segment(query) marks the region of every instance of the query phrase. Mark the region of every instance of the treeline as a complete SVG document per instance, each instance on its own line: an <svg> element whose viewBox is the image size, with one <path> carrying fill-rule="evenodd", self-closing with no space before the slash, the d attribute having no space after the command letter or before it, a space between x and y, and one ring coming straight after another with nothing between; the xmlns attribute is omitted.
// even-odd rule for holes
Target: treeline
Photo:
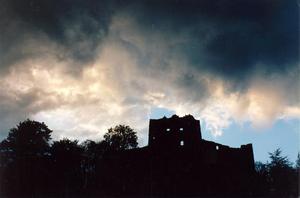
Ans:
<svg viewBox="0 0 300 198"><path fill-rule="evenodd" d="M101 184L100 167L103 156L113 152L136 148L138 144L136 132L128 126L121 125L108 129L108 131L104 136L102 141L96 142L87 140L80 144L75 140L64 139L51 142L51 135L52 131L43 123L30 120L26 120L10 130L8 137L0 143L0 197L69 197L80 196L84 197L98 195L106 195L105 189L101 189Z"/></svg>
<svg viewBox="0 0 300 198"><path fill-rule="evenodd" d="M103 160L114 153L136 148L138 145L136 132L128 126L119 125L109 129L101 141L97 142L89 140L80 143L76 140L63 139L58 141L51 141L51 135L52 131L43 123L30 120L26 120L10 130L8 136L0 144L0 197L105 197L114 195L114 191L123 191L120 186L111 186L109 189L102 179L111 173L103 173ZM296 197L299 193L299 182L300 154L294 166L287 157L283 156L280 149L270 153L270 162L266 163L256 162L255 180L252 196L267 196ZM108 166L104 170L110 170Z"/></svg>
<svg viewBox="0 0 300 198"><path fill-rule="evenodd" d="M288 159L286 156L282 156L282 152L280 149L276 149L275 151L269 154L270 162L265 163L259 162L255 162L255 168L256 178L254 186L254 195L264 196L287 197L297 197L299 196L300 162L300 154L298 153L297 159L294 166Z"/></svg>

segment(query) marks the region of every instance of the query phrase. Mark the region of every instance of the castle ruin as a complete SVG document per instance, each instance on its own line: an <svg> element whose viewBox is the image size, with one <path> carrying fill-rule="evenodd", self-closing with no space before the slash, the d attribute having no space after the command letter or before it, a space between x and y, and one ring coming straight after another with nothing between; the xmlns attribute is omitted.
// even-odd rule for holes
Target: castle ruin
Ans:
<svg viewBox="0 0 300 198"><path fill-rule="evenodd" d="M160 119L151 119L149 125L149 145L144 147L120 152L110 153L107 158L103 160L101 170L104 172L102 176L104 189L114 192L114 196L124 195L133 196L230 196L251 196L254 173L254 162L252 144L242 145L238 148L235 148L202 139L200 121L189 115L182 117L175 115L169 118L164 117ZM112 190L117 186L119 191Z"/></svg>
<svg viewBox="0 0 300 198"><path fill-rule="evenodd" d="M232 148L228 146L209 141L202 139L200 121L195 119L192 115L188 115L181 117L174 115L170 118L164 117L160 119L151 119L149 125L149 136L148 145L149 149L159 150L159 152L163 152L172 149L184 149L192 153L196 152L202 160L202 164L212 164L216 165L233 164L242 168L242 167L249 170L254 169L254 160L253 153L252 144L243 145L239 148Z"/></svg>

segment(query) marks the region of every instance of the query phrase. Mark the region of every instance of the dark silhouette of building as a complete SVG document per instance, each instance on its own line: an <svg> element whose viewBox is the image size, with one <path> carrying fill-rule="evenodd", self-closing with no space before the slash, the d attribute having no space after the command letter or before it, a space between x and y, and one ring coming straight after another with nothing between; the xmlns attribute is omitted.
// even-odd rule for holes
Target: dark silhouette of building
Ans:
<svg viewBox="0 0 300 198"><path fill-rule="evenodd" d="M174 147L183 147L181 146L193 148L198 145L199 141L203 138L201 136L200 121L193 118L193 116L189 115L181 118L176 115L174 115L169 119L165 117L161 119L156 120L152 119L150 120L149 129L149 147L154 148L161 148L159 149Z"/></svg>
<svg viewBox="0 0 300 198"><path fill-rule="evenodd" d="M174 114L171 118L151 119L149 126L149 145L144 147L120 152L111 152L103 158L99 168L101 171L99 187L105 190L104 195L117 196L223 196L251 196L253 191L252 186L254 179L254 162L252 144L243 145L239 148L235 148L202 139L200 125L200 121L195 119L190 115L179 117Z"/></svg>
<svg viewBox="0 0 300 198"><path fill-rule="evenodd" d="M250 170L254 169L254 159L253 155L252 144L243 145L239 148L234 148L213 142L202 139L200 124L200 121L195 119L192 115L188 115L183 117L179 117L176 115L174 115L170 118L163 117L162 119L151 119L149 126L149 148L153 150L158 150L158 152L163 152L172 149L183 149L189 152L196 152L202 159L202 163L211 165L226 164L234 164L234 165L244 169Z"/></svg>

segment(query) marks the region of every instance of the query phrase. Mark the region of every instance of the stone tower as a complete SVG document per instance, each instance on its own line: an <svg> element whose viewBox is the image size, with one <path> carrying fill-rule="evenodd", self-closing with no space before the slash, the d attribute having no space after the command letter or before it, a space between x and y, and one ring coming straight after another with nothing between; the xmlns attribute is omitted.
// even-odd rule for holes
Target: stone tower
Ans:
<svg viewBox="0 0 300 198"><path fill-rule="evenodd" d="M195 119L192 115L188 115L183 117L179 117L176 115L174 115L170 118L163 117L162 119L151 119L149 126L149 144L148 144L150 148L167 148L186 147L184 148L192 147L198 144L201 139L202 139L201 134L200 121Z"/></svg>

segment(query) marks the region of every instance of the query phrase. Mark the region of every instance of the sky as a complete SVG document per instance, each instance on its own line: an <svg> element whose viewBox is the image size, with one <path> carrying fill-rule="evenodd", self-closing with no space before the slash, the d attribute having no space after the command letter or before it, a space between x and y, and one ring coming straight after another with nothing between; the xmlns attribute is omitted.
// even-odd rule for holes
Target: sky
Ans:
<svg viewBox="0 0 300 198"><path fill-rule="evenodd" d="M0 139L6 139L9 129L27 118L45 122L53 131L52 140L64 138L83 140L89 139L100 140L107 129L118 124L127 124L138 132L140 146L147 145L149 119L175 114L182 116L189 114L201 120L202 138L235 147L249 143L253 144L255 160L267 162L269 153L280 147L292 162L296 160L300 139L299 58L299 3L295 0L204 0L200 1L182 0L130 0L126 1L116 0L104 1L92 0L0 0Z"/></svg>

